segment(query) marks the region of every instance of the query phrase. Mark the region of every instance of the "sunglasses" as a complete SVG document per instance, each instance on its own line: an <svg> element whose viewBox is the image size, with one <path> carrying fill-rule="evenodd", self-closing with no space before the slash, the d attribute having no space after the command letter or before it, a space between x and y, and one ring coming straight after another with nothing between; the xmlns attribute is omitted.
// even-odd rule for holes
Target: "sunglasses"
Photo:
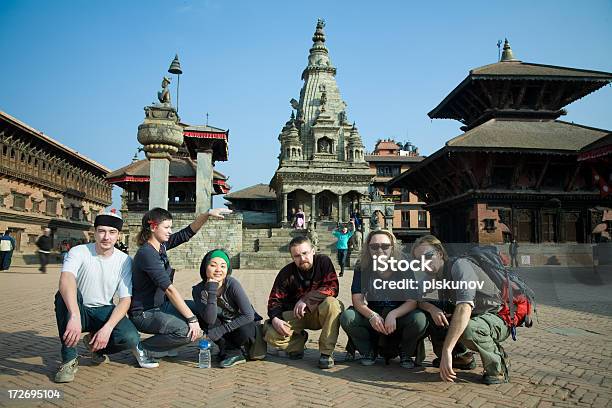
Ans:
<svg viewBox="0 0 612 408"><path fill-rule="evenodd" d="M429 260L433 258L436 254L436 252L432 250L433 251L429 251L423 254L424 259Z"/></svg>
<svg viewBox="0 0 612 408"><path fill-rule="evenodd" d="M369 246L370 250L375 251L381 249L384 251L389 250L387 249L391 248L392 244L388 243L383 243L385 244L369 244Z"/></svg>

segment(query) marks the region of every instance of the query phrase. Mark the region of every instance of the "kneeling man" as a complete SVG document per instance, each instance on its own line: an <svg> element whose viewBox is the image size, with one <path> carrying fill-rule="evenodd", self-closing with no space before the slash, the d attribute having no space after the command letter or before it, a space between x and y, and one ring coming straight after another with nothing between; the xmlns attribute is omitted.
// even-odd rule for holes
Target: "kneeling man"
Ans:
<svg viewBox="0 0 612 408"><path fill-rule="evenodd" d="M289 247L293 262L281 269L274 282L268 301L268 314L270 319L265 326L265 340L272 346L286 351L291 359L302 358L306 341L308 336L304 329L321 330L319 341L320 360L319 367L325 369L334 367L333 353L339 334L339 317L343 310L343 306L337 298L339 287L337 276L332 261L328 256L316 254L311 241L306 236L298 236L291 240Z"/></svg>
<svg viewBox="0 0 612 408"><path fill-rule="evenodd" d="M122 219L113 213L97 215L94 222L95 234L95 243L75 246L69 251L62 268L58 291L55 297L55 309L59 336L62 343L61 353L62 363L55 377L55 381L61 383L73 381L78 368L78 356L76 347L82 332L90 332L83 339L85 344L92 353L92 360L96 365L106 361L106 355L124 350L131 349L141 367L148 368L158 367L158 363L148 357L142 349L138 331L126 316L131 300L132 283L131 258L127 255L114 247L123 224ZM113 297L116 292L119 298L118 306L113 305Z"/></svg>

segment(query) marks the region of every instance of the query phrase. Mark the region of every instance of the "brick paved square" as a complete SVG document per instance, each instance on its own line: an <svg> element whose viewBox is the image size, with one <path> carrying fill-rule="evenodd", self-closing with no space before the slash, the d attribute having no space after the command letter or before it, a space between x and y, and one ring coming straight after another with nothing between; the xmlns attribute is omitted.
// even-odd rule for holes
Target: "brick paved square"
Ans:
<svg viewBox="0 0 612 408"><path fill-rule="evenodd" d="M459 373L457 384L440 383L437 370L429 366L433 355L428 342L426 367L415 370L401 369L396 360L386 367L382 361L371 367L361 367L358 362L344 362L346 335L341 331L335 368L325 371L317 369L317 332L311 332L305 359L298 362L270 354L265 361L251 362L229 369L214 368L206 370L196 368L197 350L194 344L184 348L177 359L164 359L157 370L137 369L133 357L127 352L111 356L110 364L93 367L86 357L81 357L79 371L73 384L54 384L53 379L59 360L59 342L54 319L53 298L58 282L59 269L56 265L44 276L31 267L15 268L0 275L0 380L0 406L72 406L87 407L144 406L149 407L228 406L327 406L356 408L362 406L474 406L544 407L551 406L612 406L612 342L612 323L610 301L612 272L603 272L596 283L571 283L571 296L565 296L569 281L559 268L530 269L526 278L539 296L539 322L531 329L520 329L518 342L506 341L504 345L511 358L511 384L485 386L478 383L482 368ZM258 312L265 315L267 295L277 271L235 270L235 276L243 283ZM8 389L60 390L63 394L62 400L8 400ZM191 286L197 282L198 274L194 269L177 271L175 283L185 296L189 296ZM351 270L341 278L340 298L345 305L350 305Z"/></svg>

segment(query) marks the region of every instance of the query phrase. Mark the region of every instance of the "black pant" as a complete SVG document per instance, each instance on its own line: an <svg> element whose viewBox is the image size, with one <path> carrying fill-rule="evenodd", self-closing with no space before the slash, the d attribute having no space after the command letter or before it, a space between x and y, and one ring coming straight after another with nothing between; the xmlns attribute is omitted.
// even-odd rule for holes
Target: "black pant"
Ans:
<svg viewBox="0 0 612 408"><path fill-rule="evenodd" d="M348 250L346 249L337 249L337 257L340 268L341 273L343 273L346 262Z"/></svg>
<svg viewBox="0 0 612 408"><path fill-rule="evenodd" d="M230 354L230 355L239 353L242 347L247 347L255 340L256 334L256 327L255 322L251 322L239 327L232 331L224 334L222 337L215 341L220 350L220 355ZM208 326L212 327L221 323L217 320L214 325ZM207 327L203 330L207 331L209 327Z"/></svg>
<svg viewBox="0 0 612 408"><path fill-rule="evenodd" d="M39 270L44 273L46 273L46 267L49 262L49 253L39 252L39 258L41 266L40 266Z"/></svg>

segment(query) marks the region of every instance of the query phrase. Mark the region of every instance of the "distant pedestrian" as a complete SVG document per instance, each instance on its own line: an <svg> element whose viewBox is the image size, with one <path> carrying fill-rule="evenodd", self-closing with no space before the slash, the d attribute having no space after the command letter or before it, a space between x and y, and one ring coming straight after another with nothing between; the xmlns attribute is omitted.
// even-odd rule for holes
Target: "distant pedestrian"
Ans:
<svg viewBox="0 0 612 408"><path fill-rule="evenodd" d="M519 246L516 240L517 239L513 239L511 243L510 242L509 250L511 258L511 266L513 267L517 267L519 266L518 259L518 248Z"/></svg>
<svg viewBox="0 0 612 408"><path fill-rule="evenodd" d="M49 256L53 247L53 240L51 236L51 231L49 228L45 228L42 235L37 239L36 244L38 250L40 265L39 271L42 273L46 273L46 267L49 261Z"/></svg>
<svg viewBox="0 0 612 408"><path fill-rule="evenodd" d="M305 229L305 214L302 209L303 208L299 207L297 213L296 212L295 217L294 228L297 229Z"/></svg>
<svg viewBox="0 0 612 408"><path fill-rule="evenodd" d="M346 264L348 252L348 242L351 238L355 231L355 227L354 220L351 220L352 229L350 230L344 225L341 230L339 227L331 233L337 238L336 246L337 250L337 259L340 267L340 271L339 276L342 277L344 272L344 269Z"/></svg>
<svg viewBox="0 0 612 408"><path fill-rule="evenodd" d="M0 270L4 271L9 269L11 263L12 257L13 252L16 244L14 239L9 234L9 229L0 237Z"/></svg>

